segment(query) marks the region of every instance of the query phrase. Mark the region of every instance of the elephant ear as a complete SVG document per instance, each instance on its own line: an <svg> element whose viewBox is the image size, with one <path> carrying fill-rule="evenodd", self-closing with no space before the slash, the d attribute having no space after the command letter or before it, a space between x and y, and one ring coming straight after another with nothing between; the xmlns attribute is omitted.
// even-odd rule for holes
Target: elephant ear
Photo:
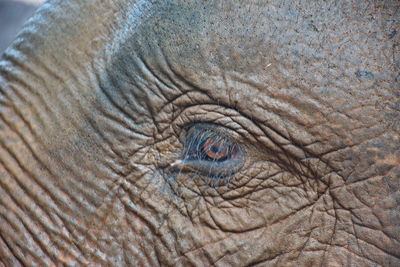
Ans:
<svg viewBox="0 0 400 267"><path fill-rule="evenodd" d="M93 64L94 60L102 56L98 54L106 42L109 42L113 32L112 28L121 11L118 5L118 1L102 1L101 5L91 2L84 3L80 1L72 0L61 1L55 0L50 0L41 5L36 12L25 24L25 25L6 53L5 59L12 59L16 60L22 57L29 59L18 63L37 64L35 70L39 73L45 73L50 69L62 79L71 78L67 76L66 72L73 69L76 71L82 69L87 64ZM27 70L30 65L23 66Z"/></svg>
<svg viewBox="0 0 400 267"><path fill-rule="evenodd" d="M106 44L111 42L118 16L124 16L120 1L103 1L99 4L92 1L87 2L83 1L69 0L63 1L51 0L45 2L29 20L10 47L4 52L0 66L0 84L7 97L7 103L11 106L17 106L20 117L35 129L34 135L35 143L46 144L51 151L62 151L67 147L71 150L75 150L76 155L70 157L74 159L81 149L71 144L78 141L71 141L79 132L76 126L87 123L88 119L85 115L98 116L92 107L98 96L98 75L104 71L106 56L105 50ZM94 146L90 144L87 148Z"/></svg>
<svg viewBox="0 0 400 267"><path fill-rule="evenodd" d="M101 187L99 180L103 177L94 163L102 161L93 128L88 127L88 117L84 114L99 117L92 105L97 97L96 75L101 71L105 57L102 51L106 42L110 41L117 17L122 16L121 1L76 1L72 0L58 1L49 0L45 2L29 20L10 47L3 54L0 63L0 89L1 93L0 110L0 213L5 216L0 216L0 261L7 266L48 266L60 264L90 265L86 259L80 258L82 252L73 241L78 236L87 237L87 232L82 219L88 212L81 209L94 206L81 204L90 194L91 204L100 203L106 193ZM90 170L98 170L90 175ZM90 182L84 186L85 180ZM75 169L70 166L80 166ZM82 128L88 131L83 133Z"/></svg>

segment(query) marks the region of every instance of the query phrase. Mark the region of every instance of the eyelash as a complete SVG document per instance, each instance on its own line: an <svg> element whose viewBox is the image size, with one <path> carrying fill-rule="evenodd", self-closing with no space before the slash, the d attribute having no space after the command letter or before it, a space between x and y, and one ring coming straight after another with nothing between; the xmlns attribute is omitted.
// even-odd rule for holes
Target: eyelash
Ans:
<svg viewBox="0 0 400 267"><path fill-rule="evenodd" d="M222 161L227 159L229 155L228 155L231 150L230 144L226 139L222 138L214 133L209 131L205 131L207 132L199 133L198 135L186 137L189 141L185 147L184 160L195 159L199 159L211 161ZM217 151L212 151L212 148L219 145L225 148L222 150L226 155L218 157ZM213 154L216 156L213 159Z"/></svg>

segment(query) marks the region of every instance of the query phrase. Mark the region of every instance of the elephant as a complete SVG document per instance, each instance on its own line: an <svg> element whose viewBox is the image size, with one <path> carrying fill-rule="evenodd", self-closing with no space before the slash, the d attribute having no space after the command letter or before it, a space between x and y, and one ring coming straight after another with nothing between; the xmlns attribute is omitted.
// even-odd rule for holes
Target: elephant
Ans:
<svg viewBox="0 0 400 267"><path fill-rule="evenodd" d="M222 0L203 1L199 0L106 0L100 1L48 0L38 9L2 56L0 63L1 112L0 117L0 266L371 266L400 266L400 126L399 46L400 2L393 0L338 1Z"/></svg>

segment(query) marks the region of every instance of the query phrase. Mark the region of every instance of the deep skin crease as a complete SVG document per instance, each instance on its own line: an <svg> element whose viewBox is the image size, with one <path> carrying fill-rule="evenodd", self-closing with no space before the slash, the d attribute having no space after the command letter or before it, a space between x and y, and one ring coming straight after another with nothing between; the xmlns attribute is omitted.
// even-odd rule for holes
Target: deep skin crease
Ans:
<svg viewBox="0 0 400 267"><path fill-rule="evenodd" d="M0 266L248 266L400 266L400 165L399 14L399 1L237 1L231 0L197 1L172 0L164 1L50 1L41 7L3 56L0 65ZM175 171L171 166L183 154L185 130L189 126L201 128L212 125L231 141L245 147L245 159L242 168L222 183L214 183L211 177L197 173Z"/></svg>

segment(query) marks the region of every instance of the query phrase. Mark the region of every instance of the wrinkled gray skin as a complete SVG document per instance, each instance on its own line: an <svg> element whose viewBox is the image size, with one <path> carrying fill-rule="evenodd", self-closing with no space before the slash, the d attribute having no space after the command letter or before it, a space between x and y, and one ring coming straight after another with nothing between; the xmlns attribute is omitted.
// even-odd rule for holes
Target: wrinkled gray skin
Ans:
<svg viewBox="0 0 400 267"><path fill-rule="evenodd" d="M254 1L224 0L206 1L178 0L156 1L50 1L44 4L5 54L0 64L1 111L0 116L0 260L3 266L137 266L141 265L202 266L214 265L223 266L400 266L400 178L399 1ZM191 171L182 171L182 152L185 146L184 132L187 127L207 127L207 122L232 137L232 141L244 148L245 156L239 170L221 182L217 178L198 173L195 166Z"/></svg>

